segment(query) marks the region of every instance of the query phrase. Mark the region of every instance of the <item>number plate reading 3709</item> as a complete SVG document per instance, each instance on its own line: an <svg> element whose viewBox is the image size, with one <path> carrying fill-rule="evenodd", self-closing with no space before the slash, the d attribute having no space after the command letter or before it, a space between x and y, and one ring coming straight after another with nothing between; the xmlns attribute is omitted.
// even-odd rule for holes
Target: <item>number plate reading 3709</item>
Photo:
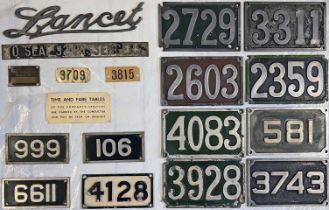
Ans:
<svg viewBox="0 0 329 210"><path fill-rule="evenodd" d="M249 195L248 204L249 206L260 205L298 205L309 204L328 205L327 182L327 161L280 161L250 160L248 163L248 178L249 176L248 185Z"/></svg>
<svg viewBox="0 0 329 210"><path fill-rule="evenodd" d="M325 11L326 7L326 3L322 2L313 2L310 1L306 2L245 2L245 37L244 41L246 50L273 49L314 49L325 50L325 20L326 16Z"/></svg>
<svg viewBox="0 0 329 210"><path fill-rule="evenodd" d="M82 182L82 202L83 208L133 208L144 207L144 208L153 206L153 174L114 174L112 175L83 175Z"/></svg>
<svg viewBox="0 0 329 210"><path fill-rule="evenodd" d="M235 160L225 160L219 161L215 160L183 161L174 160L172 161L168 161L164 166L164 199L168 207L239 207L244 200L243 191L243 167L239 161Z"/></svg>

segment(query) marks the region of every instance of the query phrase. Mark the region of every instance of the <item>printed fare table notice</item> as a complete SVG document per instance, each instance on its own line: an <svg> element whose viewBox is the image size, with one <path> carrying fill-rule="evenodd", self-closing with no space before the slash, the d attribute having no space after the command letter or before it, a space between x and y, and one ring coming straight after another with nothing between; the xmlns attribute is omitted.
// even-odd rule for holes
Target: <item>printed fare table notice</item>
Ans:
<svg viewBox="0 0 329 210"><path fill-rule="evenodd" d="M110 99L108 93L51 93L46 95L46 118L49 123L102 123L110 121Z"/></svg>

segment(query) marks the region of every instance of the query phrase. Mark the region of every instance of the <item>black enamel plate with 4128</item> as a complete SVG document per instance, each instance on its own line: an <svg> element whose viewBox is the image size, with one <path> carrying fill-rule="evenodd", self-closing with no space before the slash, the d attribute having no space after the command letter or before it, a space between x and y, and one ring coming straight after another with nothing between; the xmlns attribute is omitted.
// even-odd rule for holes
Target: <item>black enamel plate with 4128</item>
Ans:
<svg viewBox="0 0 329 210"><path fill-rule="evenodd" d="M240 50L240 44L239 23L240 17L239 13L240 9L240 4L236 2L214 2L210 3L200 2L197 3L193 2L164 2L160 9L160 45L166 50L227 50Z"/></svg>
<svg viewBox="0 0 329 210"><path fill-rule="evenodd" d="M269 50L308 49L312 49L325 50L325 34L326 2L246 2L244 6L245 36L244 40L246 50Z"/></svg>
<svg viewBox="0 0 329 210"><path fill-rule="evenodd" d="M246 63L246 75L247 79L246 86L248 103L267 103L265 104L278 103L284 104L291 103L323 103L327 98L327 76L328 66L327 61L323 56L311 55L298 55L294 56L250 56Z"/></svg>
<svg viewBox="0 0 329 210"><path fill-rule="evenodd" d="M280 160L276 161L256 160L249 160L247 165L248 189L249 194L247 206L278 205L303 205L307 204L318 205L328 205L327 177L328 169L328 165L327 161L314 160L300 160L284 161Z"/></svg>

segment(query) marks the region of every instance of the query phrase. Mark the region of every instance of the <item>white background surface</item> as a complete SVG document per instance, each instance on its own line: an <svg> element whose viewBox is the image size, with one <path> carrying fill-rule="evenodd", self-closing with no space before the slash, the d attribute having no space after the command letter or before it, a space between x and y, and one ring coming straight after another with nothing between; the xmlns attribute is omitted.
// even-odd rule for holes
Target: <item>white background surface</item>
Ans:
<svg viewBox="0 0 329 210"><path fill-rule="evenodd" d="M105 42L142 41L149 42L150 57L138 58L52 59L14 60L1 61L0 90L0 151L1 155L0 162L0 177L71 177L71 209L80 209L81 203L81 175L97 173L101 174L122 173L154 173L154 209L165 209L165 204L161 201L162 191L162 164L165 160L161 155L161 125L160 86L160 56L242 56L246 59L247 54L259 54L261 53L231 52L163 52L158 46L158 4L163 1L157 0L145 0L142 14L143 20L134 31L108 34L62 34L43 37L30 40L26 37L15 39L8 39L2 35L2 31L11 28L21 28L25 25L25 21L14 18L14 12L17 8L27 6L39 9L54 5L61 6L60 14L70 14L74 15L91 12L95 14L99 14L106 11L115 12L121 9L129 11L137 6L139 0L6 0L2 0L0 6L0 44L25 43L70 42ZM70 133L70 164L34 165L5 165L4 159L4 135L9 132L18 133L30 132L45 133L65 132ZM47 92L106 92L110 94L111 100L111 122L103 124L47 124L44 111L44 100ZM81 133L86 132L122 132L125 131L145 131L145 162L93 164L82 164L82 142ZM8 65L39 65L41 69L41 87L29 87L11 88L7 87L7 73ZM105 66L119 66L130 65L138 65L141 70L141 82L121 83L105 83ZM60 67L73 67L75 66L89 67L91 71L91 81L86 84L63 84L55 82L55 68ZM280 210L293 209L327 209L324 207L314 207L310 206L296 207L267 207L251 208L243 204L242 209L276 209ZM293 54L324 54L328 55L328 51L322 52L318 51L314 52L300 51ZM252 106L246 105L231 108L244 108ZM277 55L279 52L269 52L265 54ZM327 105L314 105L313 107L327 107ZM290 107L304 107L302 104ZM292 54L291 51L279 54ZM243 24L241 24L241 33L243 33ZM241 34L241 40L243 47L243 38ZM243 16L243 9L240 14Z"/></svg>

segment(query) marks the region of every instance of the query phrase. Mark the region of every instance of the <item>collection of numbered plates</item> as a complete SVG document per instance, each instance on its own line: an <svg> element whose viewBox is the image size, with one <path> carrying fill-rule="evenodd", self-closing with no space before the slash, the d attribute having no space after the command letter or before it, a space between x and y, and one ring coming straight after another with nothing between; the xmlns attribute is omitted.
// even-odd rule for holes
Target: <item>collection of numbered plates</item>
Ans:
<svg viewBox="0 0 329 210"><path fill-rule="evenodd" d="M161 57L160 62L162 121L162 156L166 158L162 171L162 186L153 186L153 173L133 174L81 174L81 208L136 208L153 207L154 187L161 187L163 200L167 207L240 207L244 202L249 206L276 205L328 205L328 156L327 133L328 61L321 53L325 48L326 2L246 2L228 2L163 2L159 7L159 45L170 55L170 51L258 51L246 59L238 56L219 56ZM61 43L2 45L2 59L110 57L149 57L148 43L120 43ZM3 178L2 183L3 208L28 207L70 207L70 178ZM5 156L6 164L35 164L48 163L60 164L69 162L69 133L6 133ZM48 123L96 123L110 121L109 95L105 93L49 93L46 97L46 117ZM120 161L145 161L144 132L82 133L83 151L83 163L108 163ZM8 86L40 86L39 66L8 66ZM126 81L140 81L140 69L134 65L130 67L105 67L105 80L109 82ZM64 83L84 83L90 80L89 68L56 68L56 81ZM313 50L321 54L294 55L294 51ZM104 46L114 50L101 55L96 53ZM274 56L265 54L272 51L284 52ZM240 22L242 9L244 10L244 23ZM301 108L290 108L291 104L299 104ZM270 108L275 104L281 104L282 108ZM247 109L240 107L245 103L249 104ZM240 35L242 24L245 32ZM69 103L70 109L63 108ZM241 46L241 36L245 38Z"/></svg>

